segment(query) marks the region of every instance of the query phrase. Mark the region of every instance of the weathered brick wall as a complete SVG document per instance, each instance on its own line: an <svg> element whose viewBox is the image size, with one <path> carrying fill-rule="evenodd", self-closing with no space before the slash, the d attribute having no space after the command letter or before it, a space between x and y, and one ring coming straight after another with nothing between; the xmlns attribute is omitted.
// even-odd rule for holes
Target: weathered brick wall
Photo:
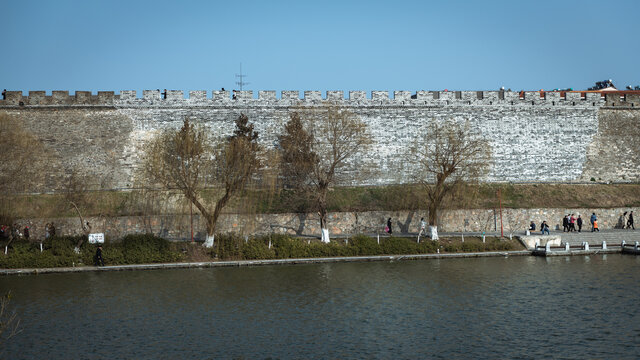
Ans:
<svg viewBox="0 0 640 360"><path fill-rule="evenodd" d="M186 99L182 91L167 91L166 97L158 90L145 90L141 99L135 91L121 91L118 96L112 92L76 92L74 96L65 91L54 91L49 97L43 92L31 91L27 97L18 92L7 92L7 100L0 100L0 110L23 119L26 128L38 136L54 156L51 173L43 180L52 191L59 187L60 179L75 169L91 174L93 187L128 188L134 185L133 176L139 163L142 146L155 132L165 128L178 128L186 116L210 129L212 138L231 135L234 120L241 112L247 114L260 133L260 140L265 147L273 149L292 108L315 108L327 100L336 102L358 115L368 124L373 137L373 146L364 154L351 160L346 183L368 185L416 182L415 167L409 154L412 145L426 138L416 139L417 134L424 134L430 123L452 119L469 122L474 130L491 143L494 161L486 181L536 182L611 181L640 181L638 95L607 95L606 99L597 93L526 92L522 93L486 91L450 92L420 91L414 94L404 91L396 91L391 98L388 91L372 91L370 99L364 91L351 91L346 99L342 91L328 91L324 99L320 91L305 91L302 99L298 91L283 91L279 99L274 91L260 91L256 99L251 91L237 92L234 99L230 91L213 91L209 98L206 91L191 91ZM370 173L364 178L357 176L364 168Z"/></svg>
<svg viewBox="0 0 640 360"><path fill-rule="evenodd" d="M281 233L318 236L320 233L318 215L314 214L288 214L241 215L237 214L223 214L218 222L220 234L232 232L248 236ZM93 232L104 232L110 239L117 239L129 234L152 232L157 235L174 240L190 238L190 215L169 215L167 216L137 216L106 218L86 218L91 223ZM504 232L507 237L511 233L521 235L528 226L530 221L535 221L537 229L542 221L547 221L552 230L558 228L562 231L562 218L567 214L581 215L584 220L583 230L590 231L589 219L592 212L597 213L600 229L614 228L623 212L633 210L637 220L637 209L615 208L613 209L504 209L502 213ZM376 212L349 212L329 214L328 224L331 235L336 235L383 232L387 219L391 216L394 233L418 232L421 217L427 217L426 211L400 211L390 212L378 211ZM500 230L500 214L493 210L471 209L467 210L442 211L439 220L439 229L443 232L476 232ZM23 219L17 223L22 227L29 224L32 239L44 238L44 230L46 222L54 222L57 235L76 235L82 233L78 218L58 218L56 219ZM204 240L206 227L200 216L194 214L194 232L196 240Z"/></svg>

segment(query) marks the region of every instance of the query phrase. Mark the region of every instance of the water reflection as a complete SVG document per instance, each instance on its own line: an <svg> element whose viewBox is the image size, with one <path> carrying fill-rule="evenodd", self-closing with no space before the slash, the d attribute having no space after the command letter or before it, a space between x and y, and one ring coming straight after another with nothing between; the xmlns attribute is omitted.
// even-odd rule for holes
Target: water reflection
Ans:
<svg viewBox="0 0 640 360"><path fill-rule="evenodd" d="M173 358L428 358L537 358L541 357L602 358L633 358L639 355L635 342L640 334L640 326L634 313L619 310L635 308L639 295L640 261L637 257L617 255L586 257L519 257L309 265L43 275L0 278L0 289L11 289L15 295L13 303L22 317L24 331L7 346L5 357L13 359L64 358L137 358L146 359Z"/></svg>

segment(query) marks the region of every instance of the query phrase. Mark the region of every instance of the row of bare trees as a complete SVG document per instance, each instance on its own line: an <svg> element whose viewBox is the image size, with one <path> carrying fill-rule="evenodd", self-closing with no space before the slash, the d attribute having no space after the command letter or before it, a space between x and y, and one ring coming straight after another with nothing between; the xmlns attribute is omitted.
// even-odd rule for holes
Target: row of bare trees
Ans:
<svg viewBox="0 0 640 360"><path fill-rule="evenodd" d="M220 140L211 139L205 128L185 119L181 129L164 131L152 139L146 147L143 171L147 184L168 189L178 189L198 210L205 220L207 233L206 246L213 246L217 221L222 211L232 198L240 193L251 179L258 177L267 151L258 144L258 134L246 115L242 114L236 119L233 136ZM310 201L319 217L322 242L330 242L327 220L327 196L330 188L344 180L350 164L358 155L366 153L372 143L372 137L366 123L347 109L330 105L317 108L297 108L291 110L289 119L278 138L279 178L283 187ZM471 130L468 122L452 121L441 123L434 122L431 126L418 134L411 152L407 154L407 161L417 163L416 182L423 185L427 194L428 216L432 240L438 239L437 228L438 212L446 198L462 185L481 179L489 167L491 150L488 142ZM204 189L215 194L213 201L203 201Z"/></svg>
<svg viewBox="0 0 640 360"><path fill-rule="evenodd" d="M291 109L288 120L280 132L276 149L265 149L258 144L259 135L246 115L240 114L236 120L233 134L223 139L214 138L206 128L190 119L185 119L180 129L167 130L157 134L146 145L141 173L146 187L178 190L197 210L205 220L207 236L205 244L212 247L218 219L223 210L249 183L265 174L265 169L277 170L278 185L310 203L319 216L322 242L329 242L327 198L330 189L358 173L364 177L363 169L377 168L376 164L360 164L354 170L355 159L363 159L373 143L369 128L361 118L347 109L332 104L320 107ZM481 179L489 167L491 150L488 142L470 128L469 122L450 120L440 123L435 121L418 132L410 152L406 153L406 162L414 163L416 183L422 184L427 194L428 221L431 229L431 238L437 239L438 212L447 198L463 185ZM48 152L41 141L24 129L20 121L5 114L0 114L0 126L2 133L0 171L0 202L6 203L8 196L28 188L47 174ZM87 196L86 191L75 189L83 185L75 172L68 180L69 184L63 192L70 209L77 213L84 234L90 232L90 226L83 218L78 196Z"/></svg>

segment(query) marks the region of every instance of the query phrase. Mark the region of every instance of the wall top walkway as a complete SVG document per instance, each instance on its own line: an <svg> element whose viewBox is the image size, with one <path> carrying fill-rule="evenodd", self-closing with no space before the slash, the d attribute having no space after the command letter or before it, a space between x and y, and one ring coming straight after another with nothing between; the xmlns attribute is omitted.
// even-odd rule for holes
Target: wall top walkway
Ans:
<svg viewBox="0 0 640 360"><path fill-rule="evenodd" d="M640 108L640 92L617 92L613 93L554 91L524 91L520 92L504 91L393 91L372 91L368 93L364 91L349 91L346 98L344 91L326 91L323 96L322 91L304 91L301 96L300 91L282 91L278 99L275 91L258 91L256 98L253 91L212 91L210 96L206 90L189 91L187 98L182 90L143 90L140 98L136 90L123 90L118 94L112 91L98 91L96 95L89 91L75 91L75 95L70 95L69 91L52 91L49 95L44 91L30 91L26 97L21 91L7 91L4 99L0 101L0 107L15 106L100 106L121 107L152 106L156 107L197 106L227 106L244 105L267 106L290 106L298 104L318 104L324 102L335 102L346 105L375 106L383 105L400 106L484 105L535 105L558 106L600 106Z"/></svg>

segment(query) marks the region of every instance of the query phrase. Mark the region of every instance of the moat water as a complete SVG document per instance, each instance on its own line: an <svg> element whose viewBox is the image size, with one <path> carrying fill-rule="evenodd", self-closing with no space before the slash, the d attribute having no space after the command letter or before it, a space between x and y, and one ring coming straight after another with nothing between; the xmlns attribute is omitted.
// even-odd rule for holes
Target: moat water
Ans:
<svg viewBox="0 0 640 360"><path fill-rule="evenodd" d="M595 255L551 258L519 257L303 265L38 275L0 277L0 291L11 290L14 296L11 304L20 316L23 331L6 343L0 358L13 359L135 359L376 358L496 358L527 359L550 358L640 358L640 319L637 311L640 299L640 257L625 255Z"/></svg>

